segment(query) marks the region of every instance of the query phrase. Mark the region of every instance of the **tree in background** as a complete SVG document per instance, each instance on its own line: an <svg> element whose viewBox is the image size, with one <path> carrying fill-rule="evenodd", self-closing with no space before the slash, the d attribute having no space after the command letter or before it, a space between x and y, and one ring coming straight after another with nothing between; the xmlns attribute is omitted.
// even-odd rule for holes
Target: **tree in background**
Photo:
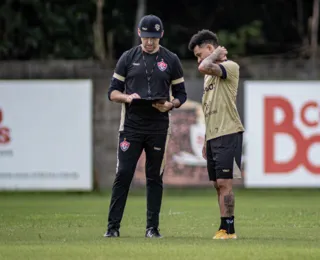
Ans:
<svg viewBox="0 0 320 260"><path fill-rule="evenodd" d="M133 45L138 45L140 43L140 39L137 33L137 29L139 25L139 23L141 19L145 14L146 6L146 0L138 0L138 6L136 12L135 20L135 24L133 30L134 32Z"/></svg>
<svg viewBox="0 0 320 260"><path fill-rule="evenodd" d="M204 0L182 0L170 1L170 9L165 1L127 0L46 0L1 0L0 5L0 56L1 60L58 59L98 59L108 63L118 58L126 50L140 42L136 32L139 20L146 13L152 13L161 17L164 23L165 33L161 43L179 55L180 59L193 59L192 53L187 49L188 42L192 34L201 29L209 29L218 33L221 43L227 46L230 51L230 55L245 56L258 55L299 58L306 58L316 62L318 54L317 49L319 38L319 0L308 1L298 0L269 0L267 4L258 3L254 0L237 1L233 0L221 0L211 1L204 5Z"/></svg>
<svg viewBox="0 0 320 260"><path fill-rule="evenodd" d="M96 5L96 19L93 24L94 47L94 51L95 55L99 60L104 61L106 60L106 53L105 36L104 31L103 16L103 12L104 0L94 0L94 1Z"/></svg>
<svg viewBox="0 0 320 260"><path fill-rule="evenodd" d="M13 60L20 59L24 60L35 59L85 59L93 57L93 36L92 28L94 9L95 5L90 1L85 0L71 1L54 1L32 0L18 1L20 0L2 0L0 3L0 24L1 28L0 37L0 58L3 60Z"/></svg>
<svg viewBox="0 0 320 260"><path fill-rule="evenodd" d="M310 34L311 42L310 46L311 52L311 64L314 78L315 77L316 77L318 72L317 67L318 52L317 54L318 46L318 40L319 20L319 2L320 0L314 0L313 3L313 14L311 18L311 36Z"/></svg>

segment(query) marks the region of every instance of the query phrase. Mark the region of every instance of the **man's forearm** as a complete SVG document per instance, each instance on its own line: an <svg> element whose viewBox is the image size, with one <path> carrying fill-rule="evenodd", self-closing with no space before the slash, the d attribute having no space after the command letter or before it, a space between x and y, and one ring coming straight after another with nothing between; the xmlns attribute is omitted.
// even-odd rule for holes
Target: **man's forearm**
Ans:
<svg viewBox="0 0 320 260"><path fill-rule="evenodd" d="M112 101L120 103L126 103L126 102L128 95L121 92L117 90L113 90L110 95L111 102Z"/></svg>
<svg viewBox="0 0 320 260"><path fill-rule="evenodd" d="M213 64L214 64L218 58L218 55L220 55L216 52L211 53L207 58L205 58L201 63L201 65L205 67L210 67L212 63Z"/></svg>
<svg viewBox="0 0 320 260"><path fill-rule="evenodd" d="M187 98L187 94L185 89L185 85L184 82L181 82L181 83L173 85L172 88L172 92L173 100L170 102L173 102L175 108L179 108L180 106L186 102Z"/></svg>
<svg viewBox="0 0 320 260"><path fill-rule="evenodd" d="M218 52L214 52L211 54L201 62L198 68L199 71L204 74L217 76L221 77L222 76L222 72L220 67L217 63L216 65L215 63L218 58L219 54Z"/></svg>

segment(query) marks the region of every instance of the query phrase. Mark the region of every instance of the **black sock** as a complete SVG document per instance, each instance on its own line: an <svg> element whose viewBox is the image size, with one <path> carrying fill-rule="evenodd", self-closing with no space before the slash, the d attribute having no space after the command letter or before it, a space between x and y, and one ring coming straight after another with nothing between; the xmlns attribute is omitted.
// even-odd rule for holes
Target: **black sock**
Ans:
<svg viewBox="0 0 320 260"><path fill-rule="evenodd" d="M234 222L234 216L230 217L229 216L226 220L227 225L227 229L226 229L228 234L233 234L235 233Z"/></svg>
<svg viewBox="0 0 320 260"><path fill-rule="evenodd" d="M230 217L221 217L221 223L219 229L220 230L222 229L227 231L228 234L233 234L235 233L234 222L234 216Z"/></svg>
<svg viewBox="0 0 320 260"><path fill-rule="evenodd" d="M221 217L221 223L219 229L220 231L222 229L227 231L228 226L227 225L227 219L229 218L225 217Z"/></svg>

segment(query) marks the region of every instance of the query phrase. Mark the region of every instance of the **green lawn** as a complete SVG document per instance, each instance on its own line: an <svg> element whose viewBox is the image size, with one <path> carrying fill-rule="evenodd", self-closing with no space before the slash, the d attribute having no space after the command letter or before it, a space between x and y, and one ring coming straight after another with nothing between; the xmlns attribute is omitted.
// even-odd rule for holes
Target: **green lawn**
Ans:
<svg viewBox="0 0 320 260"><path fill-rule="evenodd" d="M122 225L120 238L112 239L106 239L102 236L105 230L110 194L106 193L77 194L71 193L0 193L0 259L117 259L163 259L167 260L176 259L260 259L320 259L320 190L262 190L236 190L236 229L239 239L235 240L221 241L212 240L212 236L219 224L219 219L216 194L213 190L192 190L180 191L166 190L164 195L160 229L164 239L144 239L145 225L145 201L144 192L131 192L128 201Z"/></svg>

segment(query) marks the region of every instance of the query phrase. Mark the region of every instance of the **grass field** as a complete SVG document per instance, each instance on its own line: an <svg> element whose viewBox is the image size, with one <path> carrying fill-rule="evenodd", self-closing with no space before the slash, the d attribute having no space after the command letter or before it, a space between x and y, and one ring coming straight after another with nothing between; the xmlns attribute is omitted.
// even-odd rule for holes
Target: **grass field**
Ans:
<svg viewBox="0 0 320 260"><path fill-rule="evenodd" d="M48 193L0 193L0 259L105 259L164 259L168 260L175 259L306 259L320 259L320 190L236 190L236 228L239 240L217 241L211 239L219 224L219 220L216 195L213 190L195 190L178 191L166 190L164 195L160 229L164 239L144 239L145 225L145 199L143 190L131 192L127 204L121 230L121 238L107 239L102 237L105 230L110 194L104 193L77 194L71 193L56 194Z"/></svg>

